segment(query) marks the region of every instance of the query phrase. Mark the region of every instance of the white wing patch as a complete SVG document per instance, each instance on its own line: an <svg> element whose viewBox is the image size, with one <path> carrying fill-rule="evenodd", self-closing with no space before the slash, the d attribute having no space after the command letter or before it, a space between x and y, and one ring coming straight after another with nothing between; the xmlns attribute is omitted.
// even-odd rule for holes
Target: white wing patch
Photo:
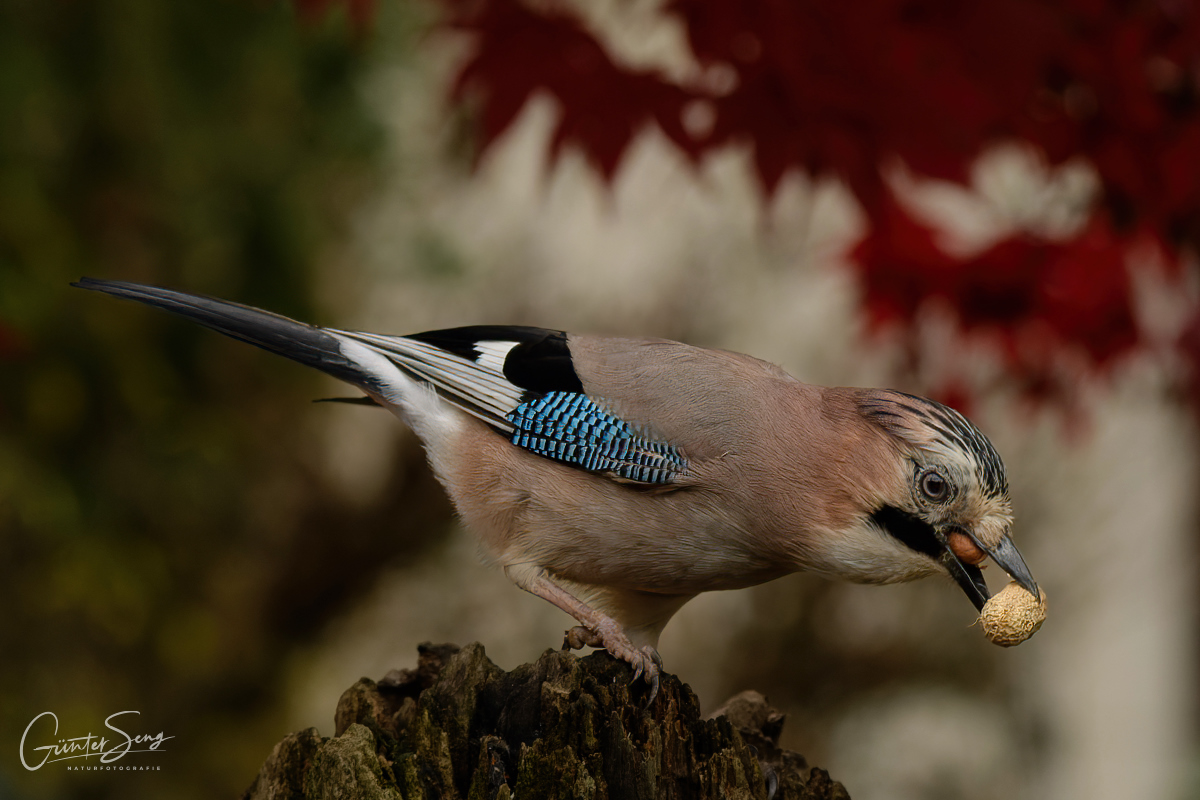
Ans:
<svg viewBox="0 0 1200 800"><path fill-rule="evenodd" d="M480 341L475 344L475 348L480 354L476 360L478 365L502 375L506 356L519 343L511 341Z"/></svg>

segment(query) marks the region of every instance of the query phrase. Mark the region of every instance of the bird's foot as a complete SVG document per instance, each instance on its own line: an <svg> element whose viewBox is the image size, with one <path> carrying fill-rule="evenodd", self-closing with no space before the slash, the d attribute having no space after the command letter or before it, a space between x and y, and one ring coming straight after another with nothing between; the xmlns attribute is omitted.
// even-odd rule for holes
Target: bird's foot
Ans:
<svg viewBox="0 0 1200 800"><path fill-rule="evenodd" d="M533 564L510 564L505 567L505 572L518 586L552 603L575 618L582 624L566 632L564 638L564 649L577 649L584 646L601 647L617 658L630 664L634 670L633 681L644 680L650 687L646 708L652 704L658 693L662 660L653 646L638 647L629 639L620 625L611 617L589 606L555 583L544 569Z"/></svg>
<svg viewBox="0 0 1200 800"><path fill-rule="evenodd" d="M565 632L563 649L580 649L584 647L603 648L615 657L628 663L634 668L633 683L643 679L649 686L650 690L646 703L646 708L652 704L658 692L662 667L662 660L656 649L648 645L640 647L634 645L619 627L614 624L605 625L602 621L595 630L586 626L577 626Z"/></svg>
<svg viewBox="0 0 1200 800"><path fill-rule="evenodd" d="M590 647L600 648L604 647L602 639L595 633L587 627L581 625L568 630L564 634L563 650L575 650Z"/></svg>

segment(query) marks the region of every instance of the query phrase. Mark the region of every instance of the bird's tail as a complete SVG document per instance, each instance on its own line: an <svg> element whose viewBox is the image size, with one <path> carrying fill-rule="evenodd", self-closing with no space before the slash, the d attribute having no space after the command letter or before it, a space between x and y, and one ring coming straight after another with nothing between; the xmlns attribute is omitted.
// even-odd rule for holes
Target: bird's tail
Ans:
<svg viewBox="0 0 1200 800"><path fill-rule="evenodd" d="M103 280L84 277L71 286L103 292L117 297L134 300L179 314L223 334L316 368L367 391L379 389L380 376L367 365L346 356L339 338L319 328L273 313L243 305L201 295L137 283Z"/></svg>

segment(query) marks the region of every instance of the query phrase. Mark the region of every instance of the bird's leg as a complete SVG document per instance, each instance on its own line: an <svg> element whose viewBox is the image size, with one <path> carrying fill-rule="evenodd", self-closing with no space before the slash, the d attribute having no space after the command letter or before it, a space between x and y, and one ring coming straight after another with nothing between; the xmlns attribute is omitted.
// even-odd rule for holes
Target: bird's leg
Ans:
<svg viewBox="0 0 1200 800"><path fill-rule="evenodd" d="M639 647L634 645L617 622L607 615L592 608L555 583L542 568L532 565L511 565L505 567L505 573L519 587L550 602L576 619L581 625L567 632L564 643L576 649L585 646L602 647L614 656L630 664L634 670L634 680L643 679L651 686L647 706L653 702L658 690L661 659L656 650L649 646Z"/></svg>

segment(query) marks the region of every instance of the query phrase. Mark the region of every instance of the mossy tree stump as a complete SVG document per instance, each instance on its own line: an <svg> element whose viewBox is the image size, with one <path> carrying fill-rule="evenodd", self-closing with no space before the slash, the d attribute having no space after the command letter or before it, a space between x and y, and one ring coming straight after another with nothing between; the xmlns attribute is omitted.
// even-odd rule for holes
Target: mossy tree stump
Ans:
<svg viewBox="0 0 1200 800"><path fill-rule="evenodd" d="M343 693L335 714L335 737L322 739L314 727L279 741L243 800L341 798L345 800L486 800L572 798L591 800L767 798L769 783L778 783L777 800L833 800L849 796L824 770L809 767L802 757L776 747L784 717L752 691L735 697L714 718L702 719L695 694L675 677L664 673L658 696L650 708L644 708L645 685L630 685L630 668L601 651L581 659L570 653L548 651L537 661L506 673L488 659L482 646L422 645L417 669L392 672L378 683L364 678Z"/></svg>

